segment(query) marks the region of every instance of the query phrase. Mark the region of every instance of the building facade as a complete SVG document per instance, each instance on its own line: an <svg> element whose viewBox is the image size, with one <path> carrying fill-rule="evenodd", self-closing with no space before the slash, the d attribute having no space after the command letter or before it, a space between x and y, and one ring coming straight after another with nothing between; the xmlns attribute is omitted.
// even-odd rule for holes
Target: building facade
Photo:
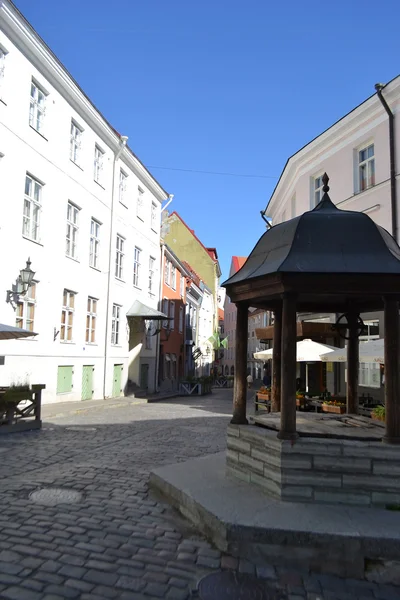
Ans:
<svg viewBox="0 0 400 600"><path fill-rule="evenodd" d="M226 295L224 303L224 326L225 338L227 338L227 348L225 349L222 361L222 368L225 376L234 376L235 360L236 321L236 305L230 301L230 297ZM248 257L232 256L231 265L229 275L230 277L240 270L246 261Z"/></svg>
<svg viewBox="0 0 400 600"><path fill-rule="evenodd" d="M395 198L393 192L398 186L399 169L396 164L391 167L389 123L387 112L377 92L289 158L264 213L276 224L285 221L315 207L322 198L322 176L325 171L329 176L330 198L341 209L366 213L379 225L385 228L399 241L398 223L399 217L399 197ZM394 117L393 138L398 157L400 145L400 75L382 88L381 93ZM361 393L378 395L382 395L382 378L378 364L360 365L359 384ZM366 328L364 340L383 336L383 316L380 312L362 315ZM324 322L335 322L337 315L300 315L300 319ZM344 369L337 365L336 370L342 370L341 383L343 388L345 375Z"/></svg>
<svg viewBox="0 0 400 600"><path fill-rule="evenodd" d="M191 279L190 273L168 246L162 243L162 302L160 309L163 313L169 316L169 320L163 321L160 333L159 388L163 391L177 390L179 380L183 378L185 365L185 333L186 291Z"/></svg>
<svg viewBox="0 0 400 600"><path fill-rule="evenodd" d="M127 391L129 383L154 390L156 383L156 342L147 335L146 323L157 310L160 286L160 219L161 203L168 195L127 146L127 138L118 134L98 111L56 57L10 1L0 0L0 201L4 218L0 233L0 251L6 259L2 263L1 297L10 301L0 301L0 321L38 332L35 338L2 343L1 353L5 358L0 370L0 385L15 383L45 383L44 402L88 399L118 396ZM16 278L29 257L35 274L33 285L22 298L13 292Z"/></svg>

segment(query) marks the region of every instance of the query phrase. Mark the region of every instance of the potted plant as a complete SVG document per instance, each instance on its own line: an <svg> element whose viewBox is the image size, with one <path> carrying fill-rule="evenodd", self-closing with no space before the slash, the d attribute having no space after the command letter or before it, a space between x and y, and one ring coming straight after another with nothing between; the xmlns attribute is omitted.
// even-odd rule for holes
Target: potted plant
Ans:
<svg viewBox="0 0 400 600"><path fill-rule="evenodd" d="M325 400L322 404L322 411L325 412L337 414L344 414L346 411L346 404L342 402L335 400Z"/></svg>
<svg viewBox="0 0 400 600"><path fill-rule="evenodd" d="M385 407L381 405L379 405L373 409L371 415L372 419L380 421L385 421Z"/></svg>

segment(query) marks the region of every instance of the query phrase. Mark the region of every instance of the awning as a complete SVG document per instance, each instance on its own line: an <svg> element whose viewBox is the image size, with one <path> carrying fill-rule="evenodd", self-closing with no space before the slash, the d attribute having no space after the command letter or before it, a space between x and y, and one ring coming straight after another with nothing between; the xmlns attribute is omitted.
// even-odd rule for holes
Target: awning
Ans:
<svg viewBox="0 0 400 600"><path fill-rule="evenodd" d="M359 363L379 363L384 364L384 339L379 339L363 342L365 341L360 341L359 346ZM336 349L332 354L322 355L321 356L322 361L327 362L347 362L347 348L342 348L340 349Z"/></svg>
<svg viewBox="0 0 400 600"><path fill-rule="evenodd" d="M160 320L171 320L168 316L161 312L153 308L147 306L138 300L135 300L133 304L127 313L126 317L137 317L145 319Z"/></svg>
<svg viewBox="0 0 400 600"><path fill-rule="evenodd" d="M331 346L318 343L311 340L304 340L296 343L296 354L297 352L296 361L299 362L314 362L323 360L326 361L330 361L330 354L336 351L338 349ZM254 359L265 360L272 359L273 355L273 348L263 351L254 353Z"/></svg>
<svg viewBox="0 0 400 600"><path fill-rule="evenodd" d="M0 339L3 340L15 339L35 336L38 334L28 330L4 324L0 324Z"/></svg>

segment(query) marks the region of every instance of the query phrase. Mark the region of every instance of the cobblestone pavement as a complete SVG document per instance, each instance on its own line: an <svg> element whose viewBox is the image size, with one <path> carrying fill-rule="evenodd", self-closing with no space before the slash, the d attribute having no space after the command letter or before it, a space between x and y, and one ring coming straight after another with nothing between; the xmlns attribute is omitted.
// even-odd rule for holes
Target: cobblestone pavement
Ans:
<svg viewBox="0 0 400 600"><path fill-rule="evenodd" d="M12 600L58 600L66 598L89 600L119 599L132 600L163 598L178 600L189 598L204 574L220 569L237 569L241 572L254 573L254 565L223 555L165 504L148 493L148 474L153 467L223 450L232 397L232 390L221 390L201 399L172 399L158 404L136 404L126 399L106 402L43 407L43 431L0 436L0 598ZM293 600L352 600L363 599L394 600L400 598L400 588L295 572L266 566L257 573L277 589L282 598ZM77 503L44 506L31 501L30 493L44 487L72 490L83 495Z"/></svg>

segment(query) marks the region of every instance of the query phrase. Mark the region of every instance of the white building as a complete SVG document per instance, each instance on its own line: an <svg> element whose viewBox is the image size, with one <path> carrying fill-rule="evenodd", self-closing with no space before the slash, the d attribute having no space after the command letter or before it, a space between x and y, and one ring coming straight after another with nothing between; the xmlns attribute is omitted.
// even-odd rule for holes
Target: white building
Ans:
<svg viewBox="0 0 400 600"><path fill-rule="evenodd" d="M3 217L0 232L1 272L0 321L28 328L38 333L36 338L1 343L0 354L5 357L0 370L0 386L16 382L45 383L46 387L43 398L46 402L117 396L126 391L129 380L152 391L156 380L156 338L144 335L144 321L157 306L160 287L160 204L168 195L126 145L126 138L118 134L97 110L56 57L10 1L0 0L0 204ZM4 301L29 256L35 273L34 283L24 297L11 296L12 303Z"/></svg>
<svg viewBox="0 0 400 600"><path fill-rule="evenodd" d="M201 351L201 357L199 358L200 376L210 376L212 366L214 359L214 351L213 344L209 341L214 333L214 317L215 313L214 302L214 298L211 290L204 284L202 301L200 307L198 327L198 331L197 344Z"/></svg>
<svg viewBox="0 0 400 600"><path fill-rule="evenodd" d="M384 86L378 86L379 92L373 95L289 158L265 211L275 224L285 221L315 207L322 197L322 176L325 171L329 175L330 199L341 209L366 213L379 225L385 228L399 241L399 195L395 193L399 176L398 159L391 164L388 110L394 115L393 139L398 158L400 150L400 75ZM360 365L360 392L379 394L381 383L379 364ZM382 314L372 313L362 316L367 326L366 335L361 339L372 339L383 336ZM309 315L307 318L322 321L335 321L336 315ZM387 104L383 106L380 95Z"/></svg>

